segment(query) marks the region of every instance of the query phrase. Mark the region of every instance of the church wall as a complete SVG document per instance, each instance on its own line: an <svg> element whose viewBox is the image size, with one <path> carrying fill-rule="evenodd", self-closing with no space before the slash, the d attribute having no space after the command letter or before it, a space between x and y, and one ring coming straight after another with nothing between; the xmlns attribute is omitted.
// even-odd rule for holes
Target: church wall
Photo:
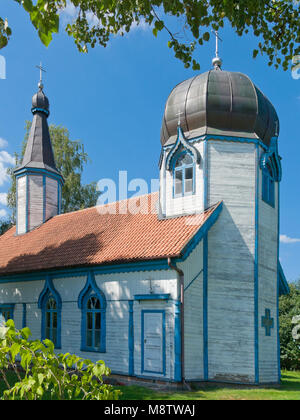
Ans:
<svg viewBox="0 0 300 420"><path fill-rule="evenodd" d="M46 201L45 206L46 204L45 213L45 219L47 220L52 217L58 214L58 181L51 178L46 177Z"/></svg>
<svg viewBox="0 0 300 420"><path fill-rule="evenodd" d="M185 355L185 380L202 380L204 377L203 352L203 241L201 241L184 263L177 264L184 272L184 279L185 277L184 287L185 291L184 296L184 309L185 327L184 331Z"/></svg>
<svg viewBox="0 0 300 420"><path fill-rule="evenodd" d="M61 348L58 352L67 352L76 354L81 357L88 358L93 361L104 360L113 373L129 375L129 358L133 355L134 369L132 373L135 376L148 376L141 372L142 357L141 346L141 319L143 310L157 310L164 311L165 339L165 375L151 375L164 379L174 379L174 326L175 302L178 296L178 288L176 275L172 270L157 271L107 274L95 274L96 283L105 295L107 304L106 313L106 353L81 351L81 311L78 307L78 298L86 283L88 276L78 276L62 278L55 278L54 274L52 280L55 290L59 293L62 301L61 324ZM24 303L26 303L26 324L32 331L32 339L41 339L41 327L42 311L38 307L38 299L45 286L45 280L38 280L9 283L0 283L0 303L9 303L14 304L14 318L17 328L22 328L24 317ZM169 301L150 300L140 301L134 300L134 295L148 295L152 294L170 294ZM130 305L133 304L134 354L130 355L129 346Z"/></svg>
<svg viewBox="0 0 300 420"><path fill-rule="evenodd" d="M261 170L259 170L259 232L258 253L259 257L258 262L258 314L259 336L258 348L259 350L259 378L261 383L278 382L279 365L278 356L278 341L277 296L278 250L278 183L276 183L275 208L269 205L262 200L262 177ZM265 317L265 309L271 310L271 317L274 321L274 328L271 329L271 336L266 336L266 330L262 325L262 317Z"/></svg>
<svg viewBox="0 0 300 420"><path fill-rule="evenodd" d="M20 234L24 234L26 231L26 207L27 185L27 178L28 177L24 176L23 177L17 178L17 233Z"/></svg>
<svg viewBox="0 0 300 420"><path fill-rule="evenodd" d="M208 305L207 309L208 357L207 371L209 379L219 381L254 382L255 362L254 324L254 267L255 245L255 185L256 167L255 144L221 141L208 141L208 207L221 200L224 202L223 209L218 221L211 229L208 234Z"/></svg>
<svg viewBox="0 0 300 420"><path fill-rule="evenodd" d="M28 196L28 229L31 230L38 226L40 226L43 222L43 176L34 175L30 175L28 178L29 187Z"/></svg>
<svg viewBox="0 0 300 420"><path fill-rule="evenodd" d="M174 197L174 186L173 171L165 170L165 160L168 155L169 150L164 151L164 157L160 176L161 182L161 205L162 213L168 217L172 216L195 213L195 208L198 212L202 212L204 208L203 197L204 186L203 169L203 158L200 164L195 164L195 193L184 197ZM203 142L192 143L194 147L199 150L202 159L203 157L203 148L204 150Z"/></svg>

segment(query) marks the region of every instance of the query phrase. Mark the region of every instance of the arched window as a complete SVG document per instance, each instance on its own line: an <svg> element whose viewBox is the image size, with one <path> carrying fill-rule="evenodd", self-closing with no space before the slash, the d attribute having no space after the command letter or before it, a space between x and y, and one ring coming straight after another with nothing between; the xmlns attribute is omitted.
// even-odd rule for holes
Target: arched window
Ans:
<svg viewBox="0 0 300 420"><path fill-rule="evenodd" d="M56 347L58 339L57 334L58 328L58 319L57 304L55 299L50 293L49 296L45 306L45 328L44 335L43 339L47 339L51 340L54 344Z"/></svg>
<svg viewBox="0 0 300 420"><path fill-rule="evenodd" d="M82 326L81 349L82 351L105 352L106 350L106 300L104 294L98 287L95 281L93 273L89 273L86 285L79 296L78 305L82 312Z"/></svg>
<svg viewBox="0 0 300 420"><path fill-rule="evenodd" d="M174 170L174 197L178 197L183 196L190 195L194 193L195 183L195 166L193 157L187 152L182 152L175 161Z"/></svg>
<svg viewBox="0 0 300 420"><path fill-rule="evenodd" d="M271 160L269 160L263 168L262 171L262 198L265 202L274 207L275 207L275 181L274 172Z"/></svg>
<svg viewBox="0 0 300 420"><path fill-rule="evenodd" d="M54 344L56 349L61 347L61 312L62 304L60 296L54 287L51 279L47 278L44 288L39 298L38 305L42 312L42 316L41 335L42 340L47 339L51 340Z"/></svg>

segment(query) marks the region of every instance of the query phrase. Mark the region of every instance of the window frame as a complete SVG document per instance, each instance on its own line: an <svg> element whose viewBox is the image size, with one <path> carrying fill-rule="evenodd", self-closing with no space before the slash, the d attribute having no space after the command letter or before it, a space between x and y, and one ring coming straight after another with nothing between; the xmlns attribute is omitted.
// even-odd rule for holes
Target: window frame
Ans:
<svg viewBox="0 0 300 420"><path fill-rule="evenodd" d="M275 182L276 182L274 174L274 169L271 160L269 160L266 166L262 168L262 200L269 205L274 208L275 208Z"/></svg>
<svg viewBox="0 0 300 420"><path fill-rule="evenodd" d="M57 314L56 342L54 343L55 349L61 349L61 317L62 303L61 298L59 294L54 287L52 280L49 276L45 281L45 286L39 297L38 304L39 309L41 309L42 316L41 327L41 340L49 339L53 342L51 338L46 337L47 319L47 314L50 310L47 309L47 304L50 298L54 299L56 303L56 309L50 311L58 313Z"/></svg>
<svg viewBox="0 0 300 420"><path fill-rule="evenodd" d="M0 315L4 316L3 315L3 312L8 312L8 310L11 314L11 317L7 318L5 318L5 322L9 319L14 319L14 310L15 304L10 304L2 303L4 304L0 304Z"/></svg>
<svg viewBox="0 0 300 420"><path fill-rule="evenodd" d="M195 161L193 156L188 151L184 150L183 150L174 158L173 169L173 198L180 198L188 196L191 196L195 194L195 177L196 173L195 168ZM186 192L186 172L188 169L192 169L192 191ZM192 163L188 164L182 164L181 166L177 167L176 168L176 164L180 158L185 155L187 155L192 159ZM182 190L180 193L176 193L176 174L180 172L182 179Z"/></svg>
<svg viewBox="0 0 300 420"><path fill-rule="evenodd" d="M96 283L95 278L93 272L89 272L88 275L85 287L84 288L79 295L78 300L78 306L81 311L82 315L81 326L81 351L89 352L102 353L106 353L106 299L104 294L99 288ZM90 346L87 345L87 335L88 331L87 324L87 314L93 312L91 311L95 311L94 314L100 313L100 347ZM94 310L88 309L87 307L89 299L95 296L99 300L100 304L100 308ZM95 317L93 317L93 327L95 324ZM92 342L94 344L95 342L94 338ZM93 332L93 338L95 336Z"/></svg>

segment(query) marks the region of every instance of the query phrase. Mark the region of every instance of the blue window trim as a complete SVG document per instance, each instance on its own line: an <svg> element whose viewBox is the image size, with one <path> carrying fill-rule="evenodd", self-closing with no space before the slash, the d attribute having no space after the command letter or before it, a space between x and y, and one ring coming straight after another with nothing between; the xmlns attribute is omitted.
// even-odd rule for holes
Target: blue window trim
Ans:
<svg viewBox="0 0 300 420"><path fill-rule="evenodd" d="M48 300L50 296L54 298L56 302L57 308L56 310L57 314L57 334L55 348L60 350L61 346L61 318L62 302L61 298L59 294L56 290L53 284L51 277L47 276L44 288L39 297L38 302L38 307L42 312L41 335L43 341L46 337L46 311L47 313L46 305Z"/></svg>
<svg viewBox="0 0 300 420"><path fill-rule="evenodd" d="M166 375L166 329L165 310L142 310L141 313L141 373L160 375ZM163 350L162 348L163 355L162 366L162 370L161 372L149 371L144 369L144 315L147 313L162 313L162 324L163 338L162 336L163 344Z"/></svg>
<svg viewBox="0 0 300 420"><path fill-rule="evenodd" d="M273 207L275 207L275 179L273 175L273 168L271 165L272 169L272 175L270 174L268 169L267 167L262 169L262 200L268 204Z"/></svg>
<svg viewBox="0 0 300 420"><path fill-rule="evenodd" d="M0 314L2 314L2 311L9 310L11 313L11 318L9 319L14 319L14 310L15 304L0 304Z"/></svg>
<svg viewBox="0 0 300 420"><path fill-rule="evenodd" d="M81 311L82 315L81 328L81 351L95 352L100 353L105 353L106 351L106 299L104 294L101 290L97 285L95 279L94 273L89 270L86 283L78 298L78 306ZM99 299L100 303L100 310L94 310L101 313L100 338L100 349L93 347L89 347L86 345L87 331L87 304L88 300L91 296L95 296Z"/></svg>
<svg viewBox="0 0 300 420"><path fill-rule="evenodd" d="M169 300L170 298L170 294L140 294L138 295L134 295L134 300L139 300L137 301L144 300Z"/></svg>

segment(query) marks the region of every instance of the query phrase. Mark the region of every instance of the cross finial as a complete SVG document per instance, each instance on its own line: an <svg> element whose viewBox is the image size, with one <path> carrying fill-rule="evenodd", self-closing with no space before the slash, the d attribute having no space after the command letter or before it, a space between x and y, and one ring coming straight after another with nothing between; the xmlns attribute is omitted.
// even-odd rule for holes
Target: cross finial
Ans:
<svg viewBox="0 0 300 420"><path fill-rule="evenodd" d="M224 41L221 39L217 30L213 30L211 31L215 34L216 40L216 48L215 55L216 55L214 59L213 60L213 65L215 68L216 69L220 69L222 64L222 61L220 57L219 56L219 41L223 42L221 41Z"/></svg>
<svg viewBox="0 0 300 420"><path fill-rule="evenodd" d="M183 115L183 112L179 110L178 111L176 115L178 118L178 126L182 125L181 124L181 115Z"/></svg>
<svg viewBox="0 0 300 420"><path fill-rule="evenodd" d="M36 66L36 69L37 67L40 71L40 80L38 84L39 89L41 89L42 90L44 86L43 85L42 78L43 74L42 74L43 72L46 73L46 70L42 67L42 63L41 62L39 66Z"/></svg>

